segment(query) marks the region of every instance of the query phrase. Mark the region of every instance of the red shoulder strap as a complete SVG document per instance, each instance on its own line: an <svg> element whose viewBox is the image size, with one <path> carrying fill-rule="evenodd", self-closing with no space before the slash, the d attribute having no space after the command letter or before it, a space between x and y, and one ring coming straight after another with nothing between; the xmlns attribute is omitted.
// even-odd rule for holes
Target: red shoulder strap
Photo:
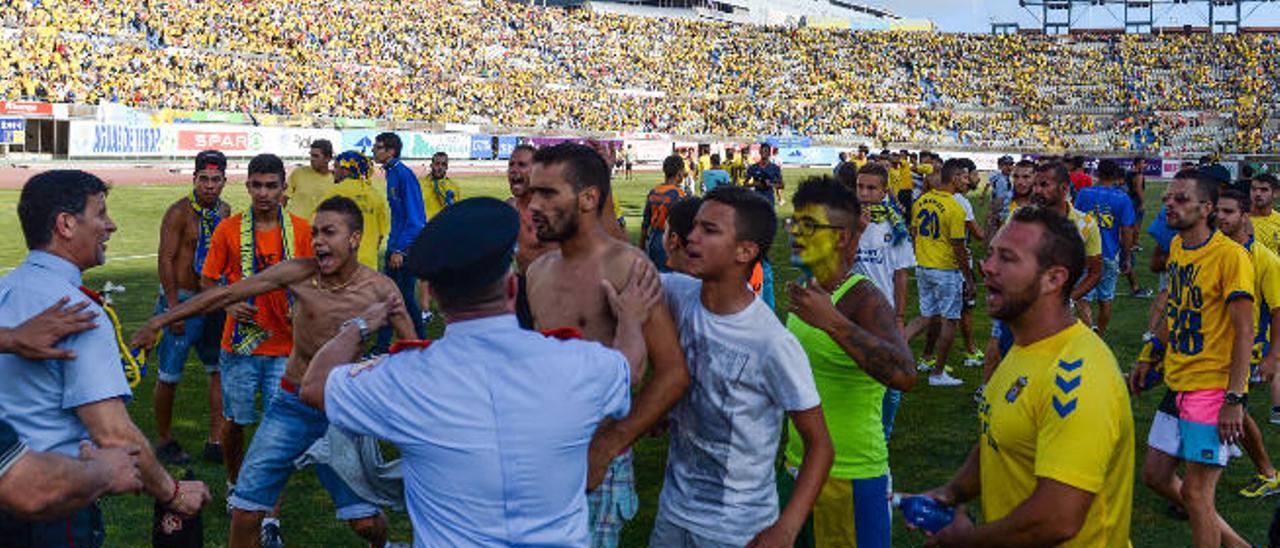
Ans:
<svg viewBox="0 0 1280 548"><path fill-rule="evenodd" d="M575 328L569 327L562 327L558 328L554 328L540 331L545 336L562 340L582 339L582 335L580 331Z"/></svg>
<svg viewBox="0 0 1280 548"><path fill-rule="evenodd" d="M88 286L81 285L79 288L81 292L97 304L103 305L104 301L103 297L97 292L87 287Z"/></svg>
<svg viewBox="0 0 1280 548"><path fill-rule="evenodd" d="M428 348L435 340L399 340L390 347L389 352L391 354L395 354L407 350L420 350Z"/></svg>

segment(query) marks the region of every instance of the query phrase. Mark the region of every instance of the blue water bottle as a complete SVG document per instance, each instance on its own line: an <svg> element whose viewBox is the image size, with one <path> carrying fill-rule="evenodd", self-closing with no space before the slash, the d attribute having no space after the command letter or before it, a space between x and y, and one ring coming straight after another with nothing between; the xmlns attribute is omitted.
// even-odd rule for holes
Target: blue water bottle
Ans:
<svg viewBox="0 0 1280 548"><path fill-rule="evenodd" d="M907 523L919 529L932 533L936 533L944 528L953 521L955 514L955 509L926 496L916 495L904 497L899 494L894 494L892 501L893 505L901 510Z"/></svg>

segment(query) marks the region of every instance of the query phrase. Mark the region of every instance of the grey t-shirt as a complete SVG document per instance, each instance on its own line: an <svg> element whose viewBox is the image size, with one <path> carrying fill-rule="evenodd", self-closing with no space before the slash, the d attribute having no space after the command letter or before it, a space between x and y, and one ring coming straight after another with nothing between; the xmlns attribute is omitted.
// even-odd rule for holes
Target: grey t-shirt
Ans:
<svg viewBox="0 0 1280 548"><path fill-rule="evenodd" d="M672 410L668 461L658 514L669 521L698 535L718 542L743 545L775 521L779 513L774 468L785 412L807 410L819 405L820 400L803 347L759 298L741 312L723 316L710 313L700 302L701 281L682 274L663 274L666 301L675 319L691 378L691 387Z"/></svg>

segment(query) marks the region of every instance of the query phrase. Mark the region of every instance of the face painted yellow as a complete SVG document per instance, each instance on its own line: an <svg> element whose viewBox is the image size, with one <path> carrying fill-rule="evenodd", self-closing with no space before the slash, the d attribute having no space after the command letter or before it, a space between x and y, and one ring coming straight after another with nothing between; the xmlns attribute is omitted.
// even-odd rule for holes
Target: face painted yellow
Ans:
<svg viewBox="0 0 1280 548"><path fill-rule="evenodd" d="M789 233L791 238L791 260L793 264L808 268L816 279L825 280L840 274L840 259L838 245L840 236L844 227L834 228L824 207L816 204L809 204L795 210ZM813 226L812 233L805 234L807 226Z"/></svg>

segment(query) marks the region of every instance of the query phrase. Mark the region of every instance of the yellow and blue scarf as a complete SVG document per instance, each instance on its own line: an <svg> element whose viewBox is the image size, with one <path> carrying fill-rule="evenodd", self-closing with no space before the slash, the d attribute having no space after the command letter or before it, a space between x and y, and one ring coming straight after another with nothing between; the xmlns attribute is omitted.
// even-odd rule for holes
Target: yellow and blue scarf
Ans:
<svg viewBox="0 0 1280 548"><path fill-rule="evenodd" d="M268 265L259 265L256 259L256 233L254 229L253 210L242 215L240 226L240 260L242 277L248 277L266 269ZM232 335L231 346L235 354L245 356L251 355L256 348L271 335L269 331L252 322L236 322ZM289 260L293 257L293 229L291 219L282 209L278 209L279 221L281 225L282 251L281 262ZM287 293L290 315L292 317L293 298L291 293ZM257 297L250 297L246 303L253 305Z"/></svg>

